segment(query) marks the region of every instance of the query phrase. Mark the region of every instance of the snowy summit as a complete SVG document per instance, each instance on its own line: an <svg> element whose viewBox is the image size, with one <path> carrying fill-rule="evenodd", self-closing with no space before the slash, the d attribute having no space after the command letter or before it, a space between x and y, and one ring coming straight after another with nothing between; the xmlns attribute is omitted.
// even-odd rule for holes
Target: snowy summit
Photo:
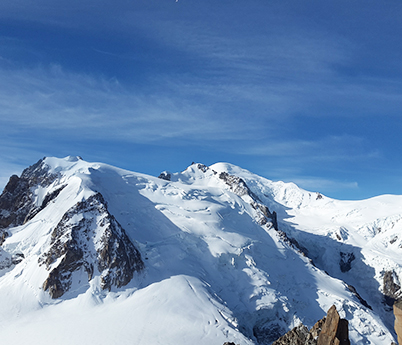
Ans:
<svg viewBox="0 0 402 345"><path fill-rule="evenodd" d="M302 190L292 183L273 182L229 163L218 163L211 166L196 163L179 173L164 172L155 177L120 169L101 163L87 163L79 157L45 158L23 171L20 177L12 175L0 198L0 320L2 342L9 344L75 344L82 343L151 345L156 344L222 344L228 342L244 345L268 345L301 323L311 328L334 304L341 317L349 321L349 336L352 344L390 344L396 337L393 328L392 303L400 297L402 230L402 196L386 195L362 201L342 201L331 199L319 193Z"/></svg>

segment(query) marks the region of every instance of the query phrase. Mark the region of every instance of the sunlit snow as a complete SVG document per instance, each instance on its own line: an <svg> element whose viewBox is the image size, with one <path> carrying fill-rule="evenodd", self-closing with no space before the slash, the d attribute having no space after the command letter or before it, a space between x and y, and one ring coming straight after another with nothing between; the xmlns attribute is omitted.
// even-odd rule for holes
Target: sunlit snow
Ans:
<svg viewBox="0 0 402 345"><path fill-rule="evenodd" d="M384 196L362 201L337 201L315 193L302 190L293 184L270 181L227 163L218 163L206 169L194 164L182 172L173 174L170 181L124 170L99 163L88 163L75 156L63 159L46 158L45 162L58 177L49 187L39 187L35 192L38 206L46 195L61 185L66 185L55 200L24 225L9 229L11 235L0 248L1 261L18 253L26 257L21 263L0 271L0 311L1 342L5 344L73 344L83 343L112 344L212 344L221 345L228 340L242 345L255 344L258 330L271 327L282 334L302 322L310 328L334 303L342 317L348 318L351 343L389 344L393 341L392 316L382 308L379 282L385 269L391 269L402 277L400 252L402 223L402 196ZM47 273L45 266L38 266L38 259L48 244L50 234L68 208L99 191L107 201L109 209L141 252L146 267L127 286L110 291L100 290L99 275L89 281L83 271L74 271L72 287L62 298L53 300L41 288ZM236 196L218 176L222 171L241 177L254 194L272 211L278 213L279 229L284 230L310 251L309 255L316 265L280 237L274 228L257 224L255 209L251 206L249 196ZM338 266L340 249L353 253L360 258L349 272L342 273ZM346 279L374 309L364 307L347 287Z"/></svg>

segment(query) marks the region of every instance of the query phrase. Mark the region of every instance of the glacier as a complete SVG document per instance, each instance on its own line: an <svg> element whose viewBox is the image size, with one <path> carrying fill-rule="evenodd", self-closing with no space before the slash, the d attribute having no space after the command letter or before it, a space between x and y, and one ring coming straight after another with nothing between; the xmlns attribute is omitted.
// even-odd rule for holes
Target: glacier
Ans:
<svg viewBox="0 0 402 345"><path fill-rule="evenodd" d="M341 317L349 320L349 335L352 344L390 344L395 340L391 303L400 293L402 230L402 196L386 195L362 201L344 201L331 199L317 192L305 191L292 183L274 182L229 163L217 163L210 166L195 163L179 173L164 172L159 178L69 156L65 158L47 157L25 170L20 177L12 177L0 198L0 318L2 342L17 344L73 344L85 342L105 344L222 344L227 341L242 345L269 344L300 323L310 327L334 304ZM19 188L18 198L10 195Z"/></svg>

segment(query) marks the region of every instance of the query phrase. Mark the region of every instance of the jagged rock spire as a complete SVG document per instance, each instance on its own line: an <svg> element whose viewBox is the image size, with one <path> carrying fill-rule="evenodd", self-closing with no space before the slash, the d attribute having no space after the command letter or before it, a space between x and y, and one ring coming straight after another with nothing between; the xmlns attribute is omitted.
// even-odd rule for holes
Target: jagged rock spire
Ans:
<svg viewBox="0 0 402 345"><path fill-rule="evenodd" d="M271 344L273 345L351 345L348 336L348 321L344 319L341 319L334 304L328 311L326 317L325 317L317 322L310 331L302 324L294 328L276 341Z"/></svg>

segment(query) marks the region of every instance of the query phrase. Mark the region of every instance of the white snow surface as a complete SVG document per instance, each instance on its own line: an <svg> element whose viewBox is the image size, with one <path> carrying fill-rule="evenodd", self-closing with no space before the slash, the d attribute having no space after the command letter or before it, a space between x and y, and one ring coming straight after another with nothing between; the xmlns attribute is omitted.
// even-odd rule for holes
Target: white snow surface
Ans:
<svg viewBox="0 0 402 345"><path fill-rule="evenodd" d="M89 163L75 157L44 159L51 173L58 173L57 179L48 187L39 187L34 191L38 206L45 196L62 185L67 185L56 198L32 219L23 225L7 230L10 234L0 249L0 262L19 253L26 257L18 264L0 270L0 311L1 343L8 344L176 344L222 344L228 340L240 345L257 344L258 334L263 330L271 330L271 337L282 335L301 322L310 327L323 316L334 303L342 318L349 320L349 333L352 344L389 344L394 340L392 312L384 308L380 295L383 272L391 269L402 278L402 196L387 195L362 201L336 201L317 193L305 191L291 183L273 182L228 163L217 163L208 168L195 163L182 172L173 174L170 181L113 167L102 163ZM100 289L99 274L89 281L84 271L74 271L71 289L60 298L53 300L41 287L48 274L45 265L38 265L38 259L48 247L50 234L68 209L96 192L100 192L107 202L108 208L140 251L146 268L136 275L128 285L108 291ZM256 211L250 204L250 195L235 195L219 176L222 171L240 177L263 204L278 215L279 228L294 238L309 251L310 260L284 241L272 227L258 224ZM349 272L341 272L339 265L339 251L353 252L356 257ZM346 285L351 283L374 310L364 307ZM276 339L267 337L266 344Z"/></svg>

